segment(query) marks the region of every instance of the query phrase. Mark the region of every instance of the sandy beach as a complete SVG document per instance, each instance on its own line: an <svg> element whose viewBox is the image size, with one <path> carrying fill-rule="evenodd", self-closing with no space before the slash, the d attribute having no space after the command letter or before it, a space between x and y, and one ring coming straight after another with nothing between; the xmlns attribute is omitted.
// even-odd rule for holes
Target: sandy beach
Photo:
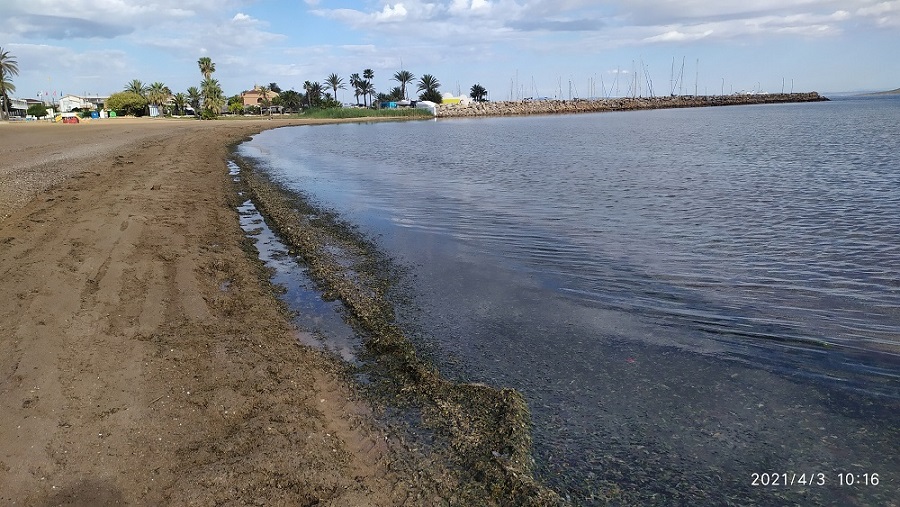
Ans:
<svg viewBox="0 0 900 507"><path fill-rule="evenodd" d="M225 162L229 145L265 128L302 123L297 120L198 121L119 119L73 125L0 124L0 377L0 505L418 505L427 498L452 496L453 484L438 480L440 466L429 465L429 473L377 424L367 403L358 398L333 359L299 344L258 266L244 250Z"/></svg>

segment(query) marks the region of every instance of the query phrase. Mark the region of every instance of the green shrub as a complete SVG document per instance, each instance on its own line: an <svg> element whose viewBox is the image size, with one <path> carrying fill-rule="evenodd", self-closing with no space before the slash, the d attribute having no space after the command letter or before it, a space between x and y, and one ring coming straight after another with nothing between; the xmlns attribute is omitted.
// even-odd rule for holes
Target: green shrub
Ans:
<svg viewBox="0 0 900 507"><path fill-rule="evenodd" d="M39 118L43 118L41 117L47 116L48 112L46 106L43 104L32 104L26 111L27 115L33 116Z"/></svg>
<svg viewBox="0 0 900 507"><path fill-rule="evenodd" d="M107 108L121 113L139 116L143 115L147 104L147 100L137 93L128 91L115 93L110 96L106 103Z"/></svg>

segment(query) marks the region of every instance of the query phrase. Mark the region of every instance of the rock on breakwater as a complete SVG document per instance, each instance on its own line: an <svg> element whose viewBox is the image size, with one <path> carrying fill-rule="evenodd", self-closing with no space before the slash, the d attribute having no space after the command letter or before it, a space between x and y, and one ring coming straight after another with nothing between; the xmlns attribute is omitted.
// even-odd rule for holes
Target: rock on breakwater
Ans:
<svg viewBox="0 0 900 507"><path fill-rule="evenodd" d="M435 116L443 118L461 117L500 116L543 114L561 114L677 108L780 103L829 101L815 91L807 93L706 96L688 96L635 98L511 101L472 103L466 105L456 104L439 104Z"/></svg>

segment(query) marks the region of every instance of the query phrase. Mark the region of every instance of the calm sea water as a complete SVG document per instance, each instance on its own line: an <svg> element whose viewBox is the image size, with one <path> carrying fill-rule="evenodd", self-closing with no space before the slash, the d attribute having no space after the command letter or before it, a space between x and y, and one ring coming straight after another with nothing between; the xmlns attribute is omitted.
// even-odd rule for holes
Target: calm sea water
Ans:
<svg viewBox="0 0 900 507"><path fill-rule="evenodd" d="M239 149L275 178L354 223L408 270L414 304L399 309L402 319L449 376L520 389L528 398L535 424L535 458L539 477L578 503L593 504L611 496L617 504L796 502L813 505L880 505L900 496L898 449L900 394L900 99L867 98L818 103L536 117L316 126L279 129L262 133ZM822 474L825 484L779 487L754 485L754 473ZM880 474L879 486L844 485L842 473Z"/></svg>

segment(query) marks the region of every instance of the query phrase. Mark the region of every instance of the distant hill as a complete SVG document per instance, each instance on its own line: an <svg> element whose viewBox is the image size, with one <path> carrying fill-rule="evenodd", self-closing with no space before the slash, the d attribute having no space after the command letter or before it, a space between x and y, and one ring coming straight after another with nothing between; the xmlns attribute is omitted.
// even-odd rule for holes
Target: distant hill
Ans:
<svg viewBox="0 0 900 507"><path fill-rule="evenodd" d="M886 91L874 93L871 95L891 95L900 94L900 88L889 91Z"/></svg>

